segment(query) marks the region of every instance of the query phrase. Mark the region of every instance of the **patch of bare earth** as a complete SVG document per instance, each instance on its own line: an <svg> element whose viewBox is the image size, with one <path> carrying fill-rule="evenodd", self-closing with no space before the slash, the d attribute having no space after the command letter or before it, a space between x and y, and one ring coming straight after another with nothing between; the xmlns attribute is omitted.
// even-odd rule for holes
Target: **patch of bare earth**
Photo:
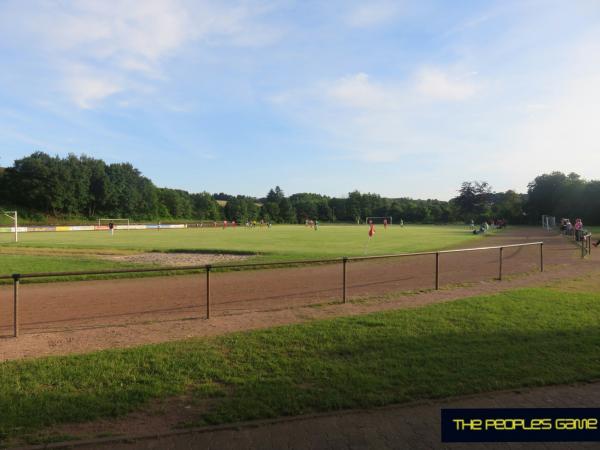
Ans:
<svg viewBox="0 0 600 450"><path fill-rule="evenodd" d="M174 253L148 252L126 255L103 255L102 259L114 261L149 265L154 264L168 266L179 266L200 265L226 263L239 262L247 259L252 255L216 254L191 253L178 252Z"/></svg>
<svg viewBox="0 0 600 450"><path fill-rule="evenodd" d="M162 434L168 433L174 430L183 429L190 424L197 423L200 415L207 412L211 407L212 399L197 400L191 395L185 394L164 399L152 401L146 404L142 410L131 413L124 417L100 419L88 422L56 425L27 438L31 442L51 442L61 437L68 437L77 440L136 435L149 433ZM20 445L16 441L14 445Z"/></svg>

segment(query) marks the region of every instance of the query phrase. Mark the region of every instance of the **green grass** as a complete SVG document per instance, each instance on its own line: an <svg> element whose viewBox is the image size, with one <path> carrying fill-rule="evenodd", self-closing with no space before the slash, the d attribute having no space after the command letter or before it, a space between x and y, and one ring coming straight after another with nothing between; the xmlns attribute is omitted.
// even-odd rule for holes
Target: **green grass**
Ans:
<svg viewBox="0 0 600 450"><path fill-rule="evenodd" d="M110 250L222 252L259 254L265 260L284 260L308 258L320 258L361 255L366 254L377 254L420 251L451 247L480 238L469 233L464 226L428 226L390 227L385 231L379 226L375 238L368 242L367 228L363 226L323 226L316 231L300 226L279 225L269 229L264 228L246 229L242 227L235 229L195 229L154 231L145 230L118 231L112 237L106 232L62 232L22 233L18 244L10 243L8 234L0 237L4 241L0 248L10 249L21 248L87 249L91 251Z"/></svg>
<svg viewBox="0 0 600 450"><path fill-rule="evenodd" d="M264 228L249 229L241 228L224 230L220 229L148 230L117 231L112 237L106 232L51 232L21 233L19 244L11 243L7 234L0 234L0 274L63 271L101 270L115 268L140 267L140 265L121 263L98 258L98 253L155 251L166 252L238 253L255 255L250 262L259 261L263 262L284 261L393 253L425 251L460 246L481 238L473 235L463 226L424 226L390 227L386 231L379 225L375 238L368 242L367 226L323 226L316 231L300 226L279 225L270 229ZM128 277L145 276L138 274L123 275Z"/></svg>
<svg viewBox="0 0 600 450"><path fill-rule="evenodd" d="M0 254L0 274L26 273L33 272L77 271L130 268L136 265L119 262L98 259L67 256L56 257L24 254Z"/></svg>
<svg viewBox="0 0 600 450"><path fill-rule="evenodd" d="M368 407L421 399L444 397L510 388L589 380L600 378L600 298L597 293L563 292L546 287L473 298L416 309L377 313L358 317L327 320L205 339L199 339L120 350L103 351L91 354L9 362L0 365L0 430L5 439L34 432L45 426L119 416L141 407L149 401L184 394L189 394L193 405L211 405L203 413L201 408L193 424L211 424L359 407Z"/></svg>
<svg viewBox="0 0 600 450"><path fill-rule="evenodd" d="M88 257L59 255L55 256L28 254L0 254L0 275L11 275L17 273L22 274L40 272L67 272L113 270L150 267L157 268L157 264L145 264L105 260L92 256ZM174 275L180 275L198 273L197 269L180 271L140 272L116 274L112 273L91 275L71 275L55 277L26 278L22 279L21 283L36 283L115 279L122 278L139 278ZM12 284L12 279L0 279L0 284Z"/></svg>

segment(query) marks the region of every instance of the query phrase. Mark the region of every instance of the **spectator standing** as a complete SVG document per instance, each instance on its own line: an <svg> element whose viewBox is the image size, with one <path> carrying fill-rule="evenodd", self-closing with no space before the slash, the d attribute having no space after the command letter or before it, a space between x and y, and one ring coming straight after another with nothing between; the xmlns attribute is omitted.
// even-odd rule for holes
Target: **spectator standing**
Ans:
<svg viewBox="0 0 600 450"><path fill-rule="evenodd" d="M575 229L575 235L576 241L580 241L582 240L583 226L582 220L578 218L577 220L576 218Z"/></svg>

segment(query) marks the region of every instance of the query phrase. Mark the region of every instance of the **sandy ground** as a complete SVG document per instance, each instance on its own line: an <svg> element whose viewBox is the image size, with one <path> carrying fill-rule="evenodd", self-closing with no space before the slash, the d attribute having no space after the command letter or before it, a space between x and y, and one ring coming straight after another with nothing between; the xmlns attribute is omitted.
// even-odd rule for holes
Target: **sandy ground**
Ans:
<svg viewBox="0 0 600 450"><path fill-rule="evenodd" d="M180 252L167 253L158 252L148 252L128 255L105 255L101 259L123 262L142 264L146 265L155 264L174 267L179 266L200 265L226 263L230 263L242 261L248 259L250 255L216 254L190 253Z"/></svg>

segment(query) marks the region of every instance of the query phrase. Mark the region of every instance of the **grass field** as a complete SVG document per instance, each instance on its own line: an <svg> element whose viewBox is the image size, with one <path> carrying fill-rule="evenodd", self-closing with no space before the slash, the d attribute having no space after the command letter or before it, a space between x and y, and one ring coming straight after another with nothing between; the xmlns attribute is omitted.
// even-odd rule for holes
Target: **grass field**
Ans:
<svg viewBox="0 0 600 450"><path fill-rule="evenodd" d="M36 272L82 271L93 270L101 270L118 269L136 267L135 264L103 260L92 257L83 257L63 256L61 257L40 255L22 254L0 254L0 274L6 274Z"/></svg>
<svg viewBox="0 0 600 450"><path fill-rule="evenodd" d="M212 424L347 408L372 406L511 388L598 379L600 375L600 299L597 293L577 290L575 284L566 291L550 288L528 289L434 305L422 308L378 313L359 317L334 319L212 338L200 339L89 354L0 363L0 432L5 439L30 434L30 439L45 426L119 416L141 407L149 401L186 394L198 417L189 425Z"/></svg>
<svg viewBox="0 0 600 450"><path fill-rule="evenodd" d="M106 232L71 232L21 233L19 244L11 243L9 234L0 235L3 242L0 246L0 273L37 271L46 264L35 260L35 249L44 250L44 257L53 257L51 250L58 252L48 266L54 270L70 270L79 264L86 268L94 268L94 253L102 252L145 251L223 253L247 253L256 255L255 259L262 261L278 261L319 258L425 251L459 246L482 237L473 235L463 226L425 226L389 227L385 232L382 226L378 227L375 237L369 242L366 226L321 226L317 232L302 226L279 225L269 229L265 228L247 229L241 228L224 230L220 229L150 230L117 231L112 237ZM28 253L30 257L8 258L7 253ZM106 268L106 261L96 259L98 268ZM67 251L74 251L78 254L70 255Z"/></svg>

